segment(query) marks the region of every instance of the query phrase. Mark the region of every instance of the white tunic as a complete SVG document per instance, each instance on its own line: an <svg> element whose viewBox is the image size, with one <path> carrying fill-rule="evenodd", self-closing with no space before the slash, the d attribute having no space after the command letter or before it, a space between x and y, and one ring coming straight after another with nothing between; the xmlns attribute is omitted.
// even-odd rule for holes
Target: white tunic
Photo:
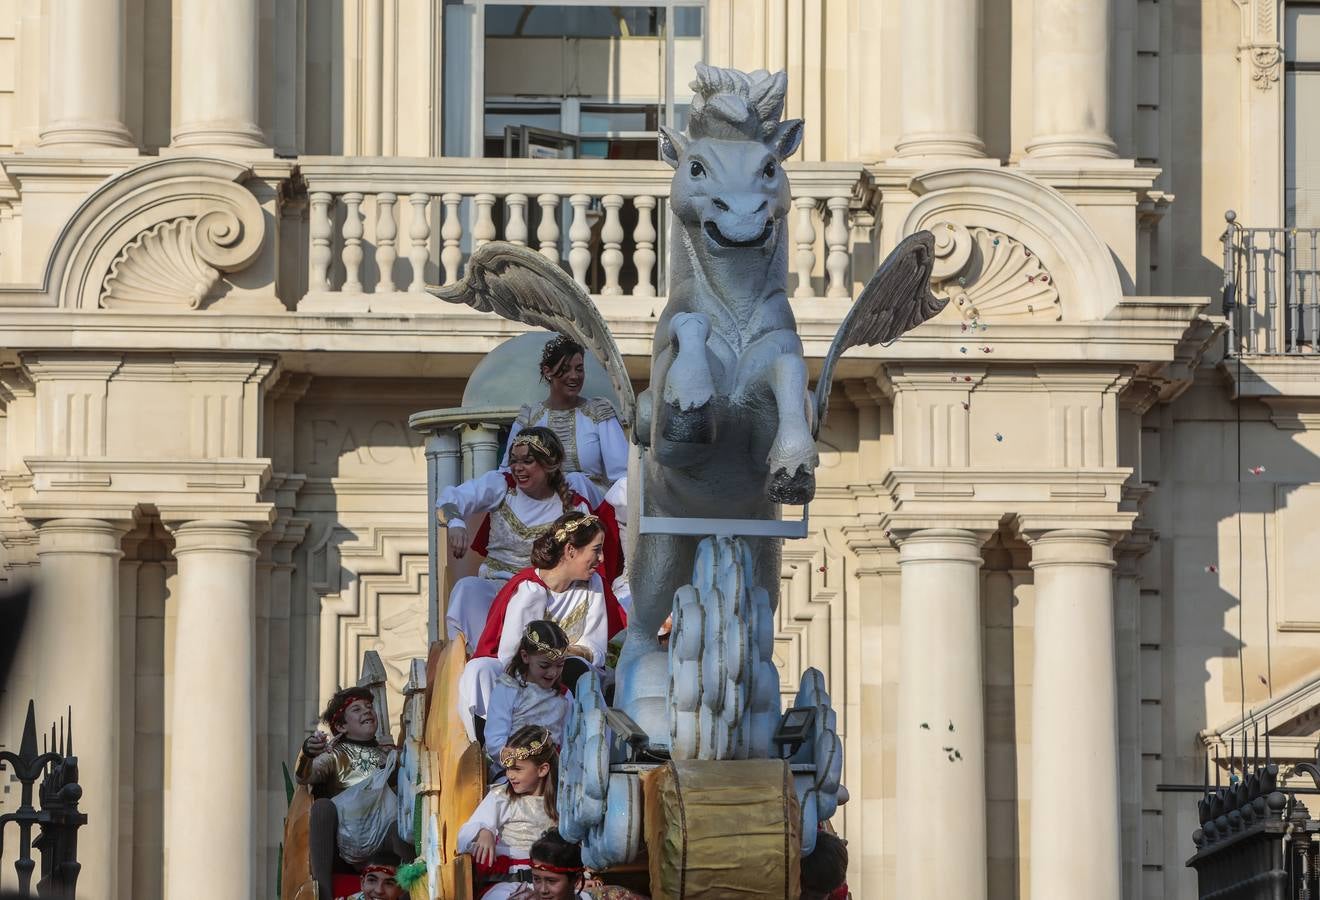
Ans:
<svg viewBox="0 0 1320 900"><path fill-rule="evenodd" d="M549 530L549 526L565 512L561 497L556 493L544 499L534 499L516 487L510 488L503 472L493 471L458 485L443 488L437 500L437 508L449 506L457 509L457 516L450 516L445 527L467 527L466 522L483 513L491 514L486 563L482 566L482 576L506 579L528 565L533 541ZM582 473L570 472L565 474L569 487L587 502L575 504L574 509L589 513L603 501L604 493Z"/></svg>
<svg viewBox="0 0 1320 900"><path fill-rule="evenodd" d="M507 606L497 655L502 666L507 666L517 652L528 623L540 619L555 621L565 631L570 643L583 646L592 653L591 664L598 668L604 668L609 634L603 583L600 574L594 571L588 580L574 582L562 591L554 591L542 584L530 579L518 585Z"/></svg>
<svg viewBox="0 0 1320 900"><path fill-rule="evenodd" d="M562 500L556 493L542 500L532 498L516 488L510 490L503 473L494 471L459 485L444 488L437 500L437 508L449 506L458 513L449 517L445 527L466 527L466 521L483 513L490 513L490 529L487 544L487 556L477 575L459 579L451 592L446 610L446 632L450 640L462 633L471 652L484 627L489 608L503 583L529 564L532 543L564 513ZM603 493L582 473L570 473L565 476L570 488L587 501L574 505L576 510L589 513L603 501Z"/></svg>
<svg viewBox="0 0 1320 900"><path fill-rule="evenodd" d="M528 858L531 846L546 830L557 824L546 812L544 796L514 794L506 781L493 786L469 819L461 828L457 837L458 852L470 852L472 844L481 829L485 828L496 836L496 855L519 859Z"/></svg>
<svg viewBox="0 0 1320 900"><path fill-rule="evenodd" d="M579 398L577 408L570 410L550 410L542 403L523 406L511 427L508 446L523 428L535 425L547 427L558 436L565 449L565 472L582 472L603 489L627 474L629 448L627 438L609 401L603 398ZM508 466L508 447L501 465Z"/></svg>
<svg viewBox="0 0 1320 900"><path fill-rule="evenodd" d="M470 737L475 737L474 716L488 717L490 703L497 682L518 650L527 624L538 619L553 620L565 630L570 642L587 648L592 655L591 664L599 673L604 671L608 639L608 624L602 580L594 571L588 581L574 582L565 591L555 592L531 579L518 585L506 609L497 657L479 657L471 659L464 668L459 684L460 716Z"/></svg>
<svg viewBox="0 0 1320 900"><path fill-rule="evenodd" d="M554 742L562 745L564 724L572 703L571 694L525 681L506 672L500 674L487 701L484 738L487 754L492 758L497 758L510 734L525 726L534 725L548 729Z"/></svg>

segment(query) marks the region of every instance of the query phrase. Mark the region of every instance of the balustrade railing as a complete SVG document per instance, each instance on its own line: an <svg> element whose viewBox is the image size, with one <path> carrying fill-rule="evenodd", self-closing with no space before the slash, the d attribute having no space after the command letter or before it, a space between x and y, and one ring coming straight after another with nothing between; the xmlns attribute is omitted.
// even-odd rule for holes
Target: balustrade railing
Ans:
<svg viewBox="0 0 1320 900"><path fill-rule="evenodd" d="M1320 352L1320 228L1249 228L1237 223L1234 211L1226 213L1227 227L1222 237L1224 277L1223 304L1228 321L1227 346L1229 354L1308 354Z"/></svg>
<svg viewBox="0 0 1320 900"><path fill-rule="evenodd" d="M426 283L451 283L460 278L471 250L495 239L531 247L562 266L592 295L650 298L667 294L668 199L672 170L660 163L595 160L399 159L318 157L299 160L308 202L308 296L421 293ZM860 165L827 163L788 165L794 204L788 216L791 289L795 297L851 297L853 243L873 218L871 181Z"/></svg>

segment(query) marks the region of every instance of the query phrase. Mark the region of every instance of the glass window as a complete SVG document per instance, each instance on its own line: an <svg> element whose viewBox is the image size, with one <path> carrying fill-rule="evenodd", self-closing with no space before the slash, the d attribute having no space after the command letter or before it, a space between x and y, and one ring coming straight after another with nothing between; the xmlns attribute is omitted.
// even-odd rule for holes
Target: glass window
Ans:
<svg viewBox="0 0 1320 900"><path fill-rule="evenodd" d="M486 9L486 32L488 36L509 37L559 37L563 38L654 37L662 35L663 10L656 7L635 7L607 6L593 7L529 4L509 6L491 6Z"/></svg>
<svg viewBox="0 0 1320 900"><path fill-rule="evenodd" d="M1320 116L1315 115L1320 106L1320 5L1289 4L1286 9L1284 42L1285 54L1285 223L1288 227L1320 227Z"/></svg>
<svg viewBox="0 0 1320 900"><path fill-rule="evenodd" d="M505 127L526 125L556 131L560 130L561 120L561 110L559 105L506 105L488 102L485 111L484 131L487 136L496 135L503 135Z"/></svg>
<svg viewBox="0 0 1320 900"><path fill-rule="evenodd" d="M612 134L631 132L655 132L662 116L662 108L659 104L641 105L622 105L584 104L581 108L578 132L583 135Z"/></svg>

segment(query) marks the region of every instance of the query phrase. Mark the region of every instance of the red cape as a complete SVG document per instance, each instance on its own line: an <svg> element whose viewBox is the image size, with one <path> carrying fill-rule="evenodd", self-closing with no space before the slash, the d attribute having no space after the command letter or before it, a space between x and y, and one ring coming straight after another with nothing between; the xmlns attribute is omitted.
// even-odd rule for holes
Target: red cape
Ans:
<svg viewBox="0 0 1320 900"><path fill-rule="evenodd" d="M624 629L627 623L626 613L612 591L612 583L623 571L624 561L617 519L613 506L604 501L591 512L601 519L605 535L601 564L597 569L603 581L609 636L612 638ZM497 656L503 622L509 601L518 584L530 579L545 586L535 574L534 569L529 567L516 575L501 588L494 601L473 657ZM471 544L471 549L483 557L487 556L490 522L489 514ZM588 500L574 491L570 499L573 506L582 505L591 508ZM510 490L516 490L514 478L506 471L504 477Z"/></svg>
<svg viewBox="0 0 1320 900"><path fill-rule="evenodd" d="M494 600L484 628L477 642L473 657L497 657L505 619L509 602L521 584L530 581L545 587L544 583L532 566L522 570L504 584ZM608 632L611 638L626 627L626 614L614 595L607 581L604 585Z"/></svg>

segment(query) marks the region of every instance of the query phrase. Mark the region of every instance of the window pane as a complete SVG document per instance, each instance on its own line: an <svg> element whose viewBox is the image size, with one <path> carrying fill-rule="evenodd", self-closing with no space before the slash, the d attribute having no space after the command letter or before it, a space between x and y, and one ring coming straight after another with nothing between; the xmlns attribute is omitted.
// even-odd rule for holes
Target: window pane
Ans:
<svg viewBox="0 0 1320 900"><path fill-rule="evenodd" d="M1285 57L1287 61L1315 62L1320 60L1320 6L1288 4L1286 11L1284 42Z"/></svg>
<svg viewBox="0 0 1320 900"><path fill-rule="evenodd" d="M559 106L538 106L500 105L488 104L485 111L484 133L489 136L503 136L505 126L527 125L552 130L559 130L561 121Z"/></svg>
<svg viewBox="0 0 1320 900"><path fill-rule="evenodd" d="M1285 78L1285 132L1288 137L1285 155L1285 208L1286 224L1290 227L1320 227L1320 118L1314 111L1320 108L1320 72L1287 72Z"/></svg>
<svg viewBox="0 0 1320 900"><path fill-rule="evenodd" d="M631 37L654 37L660 35L661 11L654 7L632 7L604 6L594 7L524 4L515 6L488 6L486 14L486 34L493 37L552 37L575 38Z"/></svg>
<svg viewBox="0 0 1320 900"><path fill-rule="evenodd" d="M582 135L655 131L659 118L659 105L637 106L595 104L581 106L579 130Z"/></svg>

